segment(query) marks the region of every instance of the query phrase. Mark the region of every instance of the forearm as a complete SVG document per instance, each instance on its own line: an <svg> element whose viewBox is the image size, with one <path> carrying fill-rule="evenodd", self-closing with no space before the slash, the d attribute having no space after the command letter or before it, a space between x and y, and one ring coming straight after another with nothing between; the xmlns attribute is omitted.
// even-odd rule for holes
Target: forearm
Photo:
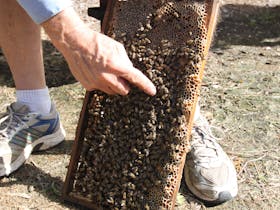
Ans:
<svg viewBox="0 0 280 210"><path fill-rule="evenodd" d="M48 35L55 46L59 50L65 55L69 50L73 51L76 48L80 50L82 47L87 48L87 43L82 43L81 40L88 40L83 37L90 35L95 32L89 29L87 25L83 22L73 8L68 8L66 9L50 19L41 24L45 31Z"/></svg>
<svg viewBox="0 0 280 210"><path fill-rule="evenodd" d="M152 83L142 72L135 68L129 59L123 45L116 41L100 33L91 30L80 18L73 8L69 7L63 10L42 23L41 24L55 46L64 56L75 78L80 81L87 90L92 90L96 89L101 90L109 94L119 94L124 95L128 94L129 90L128 82L132 83L137 86L148 94L153 95L156 93L156 89ZM36 0L39 1L48 1L46 0Z"/></svg>

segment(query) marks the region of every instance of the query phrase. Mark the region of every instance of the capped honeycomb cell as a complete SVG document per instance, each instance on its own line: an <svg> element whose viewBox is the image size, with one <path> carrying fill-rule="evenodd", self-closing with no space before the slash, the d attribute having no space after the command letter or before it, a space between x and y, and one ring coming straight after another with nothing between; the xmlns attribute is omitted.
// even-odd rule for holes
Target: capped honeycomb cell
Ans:
<svg viewBox="0 0 280 210"><path fill-rule="evenodd" d="M107 18L104 22L105 33L123 44L134 66L142 71L157 86L157 95L152 97L147 95L134 86L128 96L110 96L98 91L87 92L80 120L64 191L66 199L82 204L94 209L173 209L176 196L180 183L186 154L189 149L189 139L192 117L194 111L201 82L201 77L212 32L210 28L214 2L198 0L159 0L155 1L141 0L129 0L125 1L110 1L107 10Z"/></svg>

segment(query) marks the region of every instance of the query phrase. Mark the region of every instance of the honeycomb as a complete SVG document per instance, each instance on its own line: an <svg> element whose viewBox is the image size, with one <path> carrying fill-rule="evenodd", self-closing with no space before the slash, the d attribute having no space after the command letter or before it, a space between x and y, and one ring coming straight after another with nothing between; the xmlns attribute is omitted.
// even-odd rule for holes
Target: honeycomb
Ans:
<svg viewBox="0 0 280 210"><path fill-rule="evenodd" d="M157 95L152 97L147 95L134 86L128 96L110 96L98 91L91 92L86 106L87 114L83 119L86 123L81 149L73 175L71 195L93 204L98 209L172 209L178 188L180 184L185 155L189 151L188 132L188 126L192 109L199 93L200 71L204 60L207 38L206 18L207 14L207 2L199 0L160 0L154 1L140 0L115 1L107 34L113 38L123 43L131 60L136 68L140 69L157 86Z"/></svg>

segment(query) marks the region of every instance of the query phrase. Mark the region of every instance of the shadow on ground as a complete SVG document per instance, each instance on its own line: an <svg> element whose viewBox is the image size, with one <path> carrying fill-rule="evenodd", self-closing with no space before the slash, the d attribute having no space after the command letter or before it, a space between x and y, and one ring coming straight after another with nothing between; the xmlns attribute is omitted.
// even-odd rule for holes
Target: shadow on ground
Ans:
<svg viewBox="0 0 280 210"><path fill-rule="evenodd" d="M229 4L222 7L220 11L220 20L216 32L216 36L213 48L220 47L226 47L232 45L261 46L274 46L280 44L280 6L272 7L263 7L248 5L235 5Z"/></svg>
<svg viewBox="0 0 280 210"><path fill-rule="evenodd" d="M65 60L61 54L61 53L57 51L50 41L44 40L42 44L43 44L43 49L44 61L45 71L47 86L51 88L52 87L58 87L63 85L72 84L76 82L75 78L72 75ZM12 77L12 75L10 71L7 63L5 59L2 51L0 49L0 86L14 87L14 83Z"/></svg>
<svg viewBox="0 0 280 210"><path fill-rule="evenodd" d="M64 201L62 194L62 189L64 184L64 180L59 176L55 177L41 169L37 164L33 161L28 160L24 165L10 176L8 178L4 177L0 179L0 188L9 187L16 185L26 185L28 193L32 193L34 191L42 195L51 201L69 208L77 208L82 210L87 208L82 208L71 203ZM70 154L73 142L73 140L67 140L62 143L56 147L44 152L37 152L32 155L33 159L36 159L36 156L47 155L51 155ZM8 181L4 180L7 179Z"/></svg>
<svg viewBox="0 0 280 210"><path fill-rule="evenodd" d="M29 192L31 192L35 191L47 198L48 200L64 206L64 207L73 208L85 209L75 205L75 204L65 202L62 196L62 190L64 182L65 181L60 178L62 177L53 177L50 173L46 173L46 172L42 170L31 162L32 163L27 163L19 169L20 171L21 172L16 172L12 175L9 178L9 182L0 182L0 188L6 187L10 187L14 185L26 185L28 193Z"/></svg>

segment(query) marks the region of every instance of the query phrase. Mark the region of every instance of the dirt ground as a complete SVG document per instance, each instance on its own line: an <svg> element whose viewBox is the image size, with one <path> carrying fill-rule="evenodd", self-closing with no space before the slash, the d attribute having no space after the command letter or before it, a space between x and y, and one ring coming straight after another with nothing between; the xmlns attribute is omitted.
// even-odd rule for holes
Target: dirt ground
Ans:
<svg viewBox="0 0 280 210"><path fill-rule="evenodd" d="M222 205L210 209L260 209L280 209L280 120L280 2L276 0L224 0L220 14L220 20L217 27L215 39L208 58L201 94L201 104L203 112L214 126L220 127L223 131L216 132L217 136L221 138L220 143L233 161L238 172L239 194L234 200ZM71 75L65 62L62 57L53 47L45 36L43 36L44 51L47 82L52 97L60 113L67 135L66 141L57 147L47 151L33 154L26 164L11 176L0 179L0 209L84 209L79 206L63 202L61 198L61 190L66 174L78 119L85 91L75 80ZM14 85L6 62L2 53L0 51L0 105L2 113L4 106L14 101ZM193 197L182 182L182 187L178 196L176 209L208 209ZM78 0L74 5L84 20L88 22L94 30L99 30L98 22L87 16L86 8L95 5L97 1Z"/></svg>

